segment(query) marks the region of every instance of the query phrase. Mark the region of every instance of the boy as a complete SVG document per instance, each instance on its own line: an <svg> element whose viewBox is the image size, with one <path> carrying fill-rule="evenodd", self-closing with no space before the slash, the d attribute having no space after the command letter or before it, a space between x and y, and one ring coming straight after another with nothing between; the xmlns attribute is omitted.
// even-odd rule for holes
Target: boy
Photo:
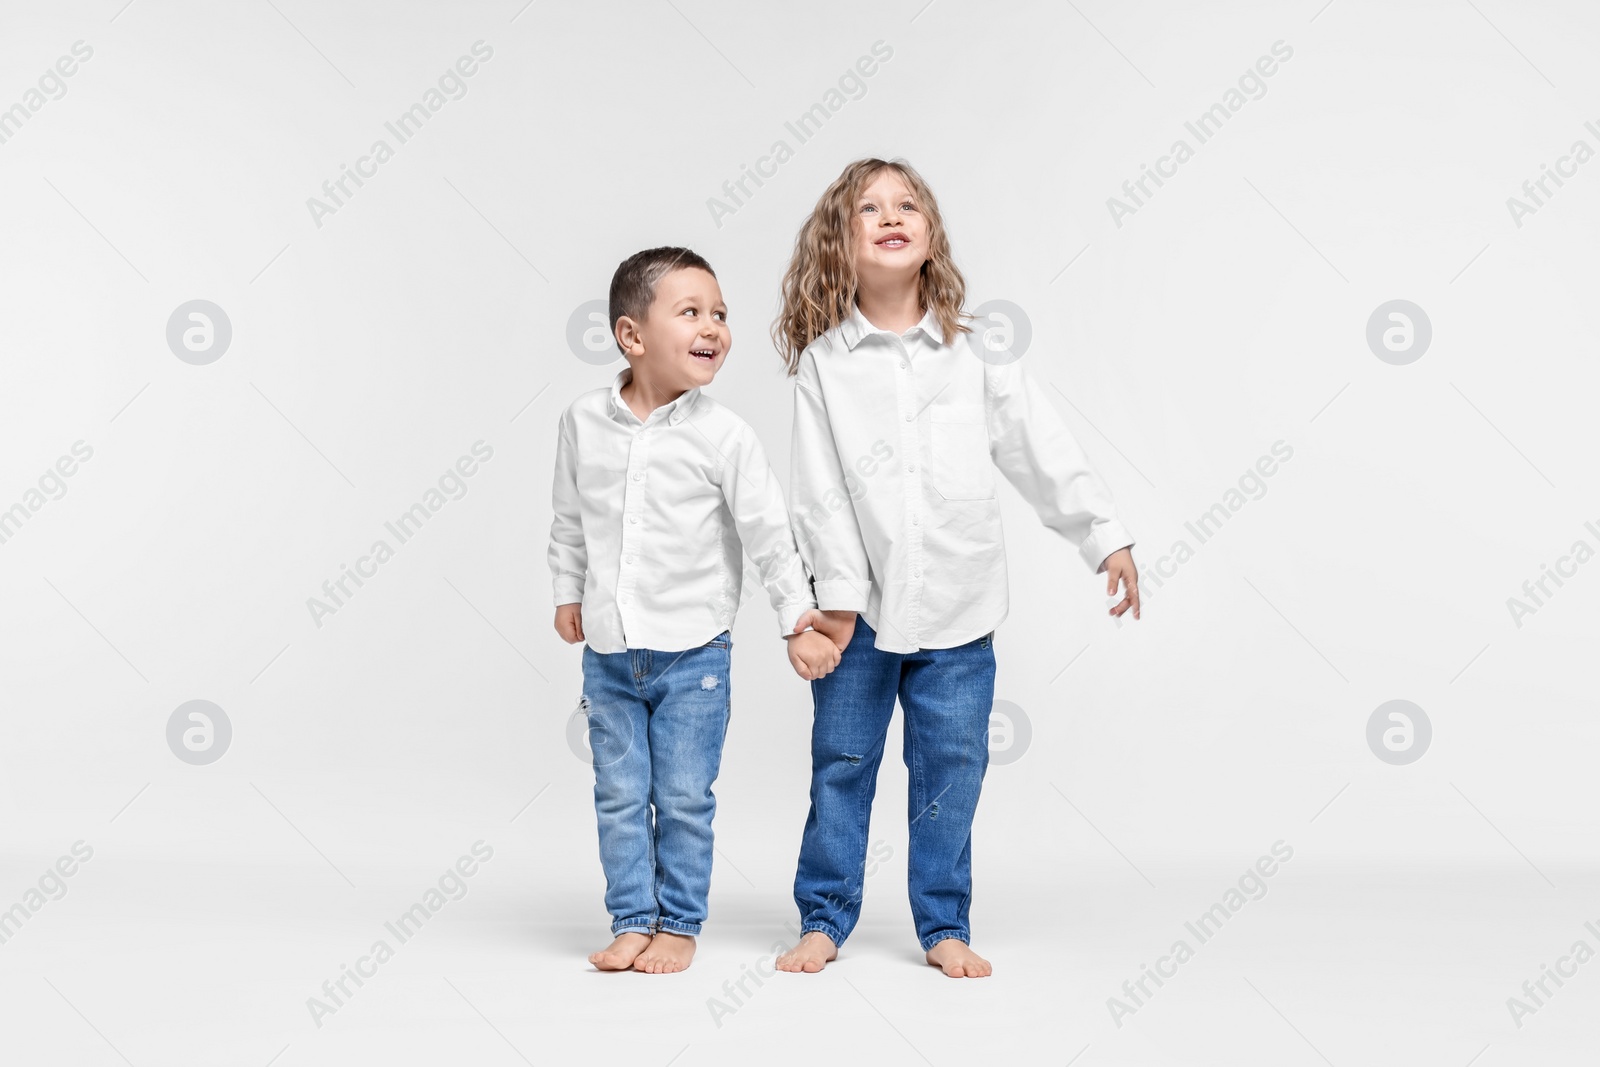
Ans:
<svg viewBox="0 0 1600 1067"><path fill-rule="evenodd" d="M822 678L838 664L841 651L827 635L798 554L783 497L752 428L701 390L710 384L732 345L725 306L711 265L688 249L669 247L640 251L618 266L608 297L615 340L629 364L609 387L580 395L560 418L549 560L553 575L556 631L569 643L583 642L584 702L592 744L600 850L615 941L588 959L597 969L668 973L688 967L706 914L713 849L714 782L717 777L729 708L730 626L739 605L743 555L747 550L767 587L796 672L804 679Z"/></svg>

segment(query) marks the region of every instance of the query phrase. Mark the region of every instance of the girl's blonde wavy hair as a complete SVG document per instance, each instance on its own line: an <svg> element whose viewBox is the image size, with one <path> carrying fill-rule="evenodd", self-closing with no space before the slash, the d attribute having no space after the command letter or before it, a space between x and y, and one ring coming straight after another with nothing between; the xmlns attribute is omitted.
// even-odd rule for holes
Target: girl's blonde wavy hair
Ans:
<svg viewBox="0 0 1600 1067"><path fill-rule="evenodd" d="M796 373L802 352L812 341L850 316L857 296L857 279L852 255L855 206L863 190L882 169L893 169L906 181L927 221L929 253L919 276L919 298L923 309L932 311L946 340L971 330L962 323L966 284L954 262L935 197L923 178L906 162L867 158L850 163L820 198L796 237L793 254L782 284L782 305L771 334L790 376Z"/></svg>

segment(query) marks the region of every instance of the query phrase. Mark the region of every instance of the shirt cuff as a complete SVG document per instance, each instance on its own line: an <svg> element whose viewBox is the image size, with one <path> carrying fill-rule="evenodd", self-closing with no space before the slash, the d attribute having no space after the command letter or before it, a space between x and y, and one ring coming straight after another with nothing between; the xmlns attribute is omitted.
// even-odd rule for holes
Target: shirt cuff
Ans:
<svg viewBox="0 0 1600 1067"><path fill-rule="evenodd" d="M558 607L570 603L581 603L583 599L584 584L582 579L571 575L558 575L554 581L554 605Z"/></svg>
<svg viewBox="0 0 1600 1067"><path fill-rule="evenodd" d="M847 579L819 580L814 581L814 589L819 609L825 611L846 611L865 612L868 605L868 593L871 582Z"/></svg>
<svg viewBox="0 0 1600 1067"><path fill-rule="evenodd" d="M1086 564L1096 573L1102 573L1104 561L1114 552L1122 548L1131 547L1135 542L1120 522L1113 520L1094 525L1089 535L1080 546L1080 554Z"/></svg>
<svg viewBox="0 0 1600 1067"><path fill-rule="evenodd" d="M813 610L817 606L808 598L805 600L797 601L781 606L778 610L779 627L781 636L786 638L794 634L794 629L802 615L809 610Z"/></svg>

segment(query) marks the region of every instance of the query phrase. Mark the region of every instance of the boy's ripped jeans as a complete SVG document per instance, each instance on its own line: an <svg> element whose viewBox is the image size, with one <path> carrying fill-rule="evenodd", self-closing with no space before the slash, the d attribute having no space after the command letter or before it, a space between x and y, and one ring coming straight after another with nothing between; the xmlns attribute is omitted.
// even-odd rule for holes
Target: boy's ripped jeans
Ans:
<svg viewBox="0 0 1600 1067"><path fill-rule="evenodd" d="M596 781L595 798L601 859L607 883L605 902L612 919L612 934L669 932L697 936L705 919L713 853L712 821L716 804L711 787L718 774L730 707L731 636L725 631L703 646L676 653L637 649L607 655L583 648L583 686Z"/></svg>

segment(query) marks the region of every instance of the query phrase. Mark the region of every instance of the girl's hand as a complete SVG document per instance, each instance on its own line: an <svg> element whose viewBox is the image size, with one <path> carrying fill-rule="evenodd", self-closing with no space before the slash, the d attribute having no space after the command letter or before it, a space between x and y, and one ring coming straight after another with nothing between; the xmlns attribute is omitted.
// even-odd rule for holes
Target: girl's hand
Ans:
<svg viewBox="0 0 1600 1067"><path fill-rule="evenodd" d="M556 631L567 643L578 643L585 640L583 631L581 615L581 604L577 603L559 605L556 610L554 624Z"/></svg>
<svg viewBox="0 0 1600 1067"><path fill-rule="evenodd" d="M808 626L821 633L834 643L841 654L846 648L853 636L857 615L855 611L820 611L813 609L804 613L796 624L795 633L800 633Z"/></svg>
<svg viewBox="0 0 1600 1067"><path fill-rule="evenodd" d="M1115 596L1118 590L1119 579L1125 591L1124 599L1108 611L1111 616L1120 617L1131 607L1136 620L1140 618L1140 608L1136 568L1129 548L1121 548L1105 559L1104 566L1108 579L1107 596Z"/></svg>
<svg viewBox="0 0 1600 1067"><path fill-rule="evenodd" d="M819 631L811 631L789 636L786 640L791 665L802 679L815 680L824 677L837 667L841 657L839 651L826 636Z"/></svg>

